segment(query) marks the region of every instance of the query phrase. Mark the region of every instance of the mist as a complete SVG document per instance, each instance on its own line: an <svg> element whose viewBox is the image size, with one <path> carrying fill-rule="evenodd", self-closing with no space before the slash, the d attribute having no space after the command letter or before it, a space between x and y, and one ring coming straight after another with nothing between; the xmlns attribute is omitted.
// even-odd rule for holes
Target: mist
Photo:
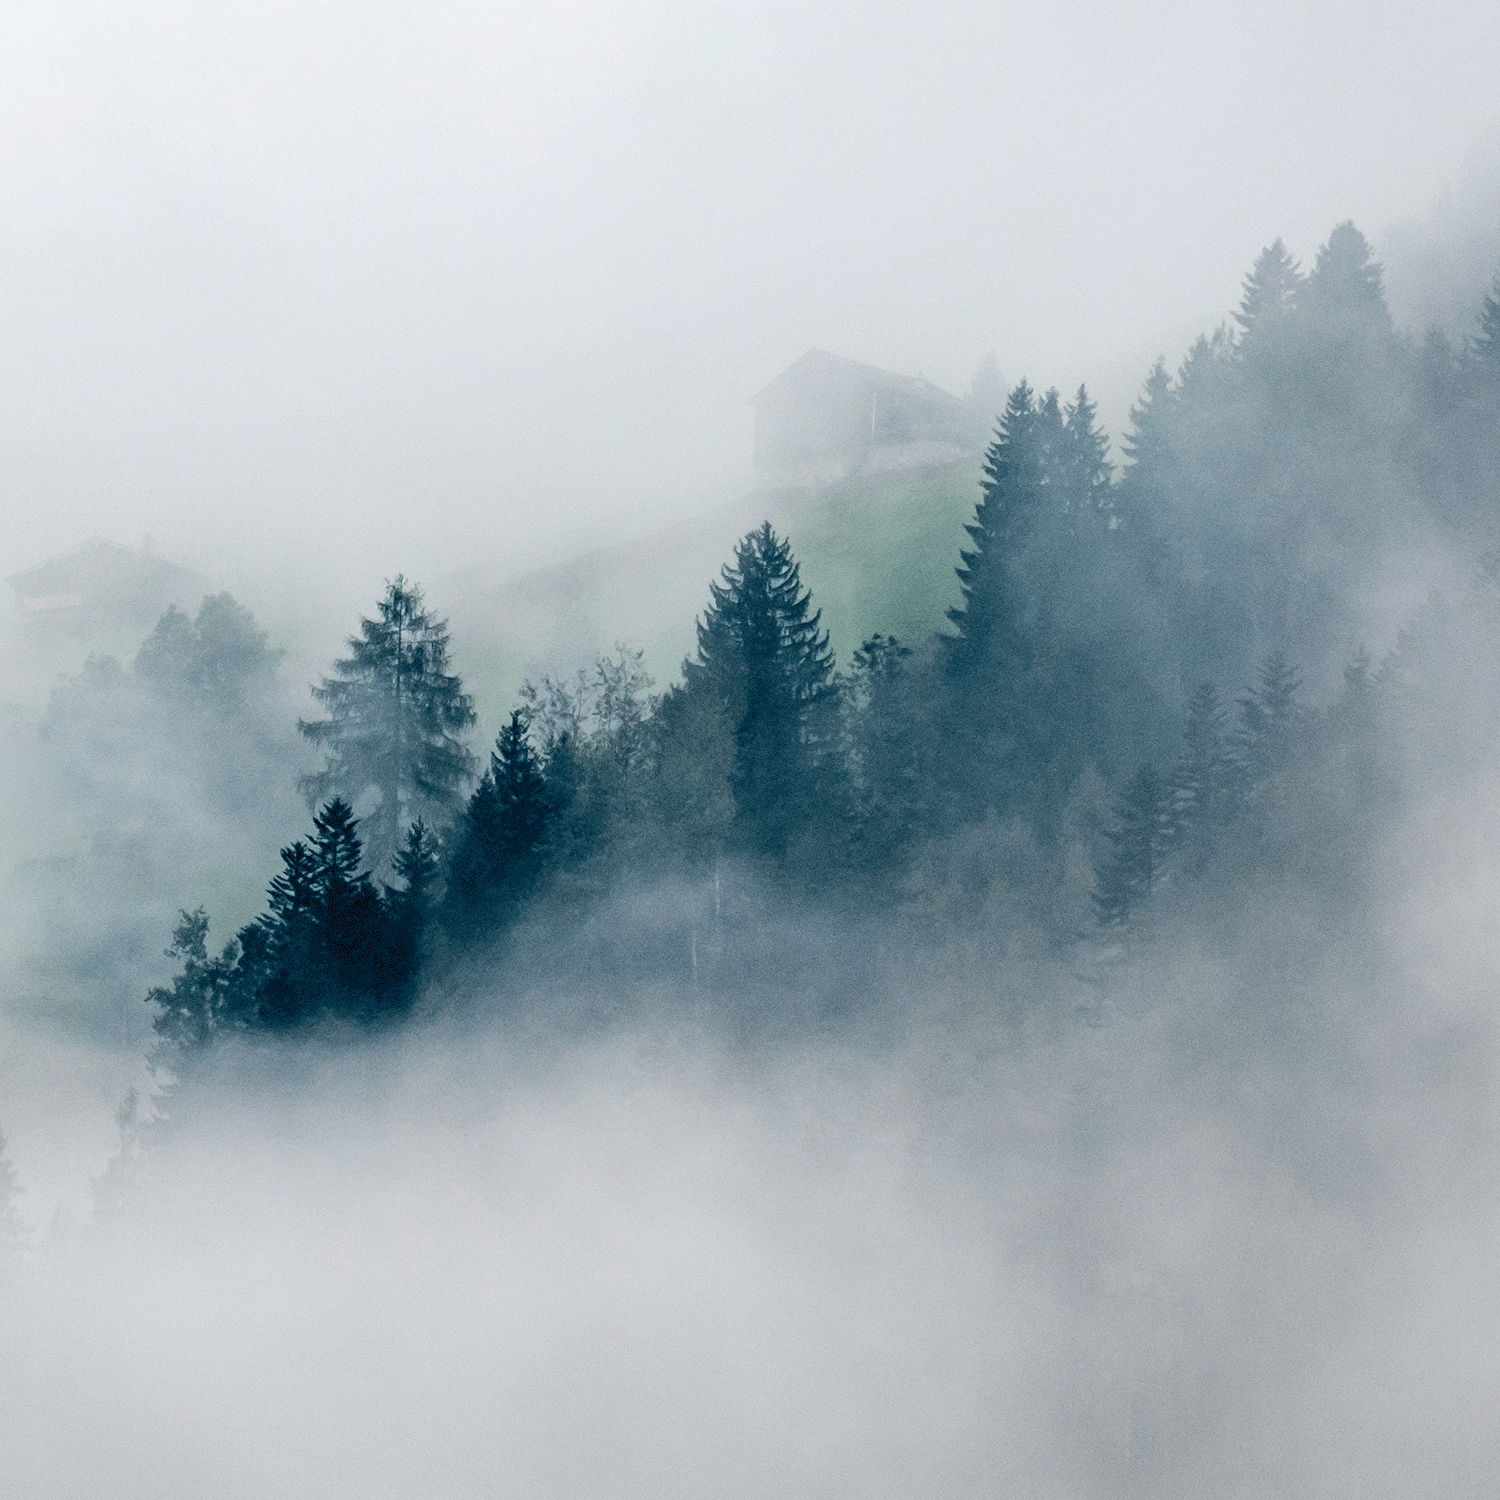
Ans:
<svg viewBox="0 0 1500 1500"><path fill-rule="evenodd" d="M1476 5L1303 8L683 5L582 0L542 8L60 4L8 14L0 57L0 494L0 770L0 1475L16 1496L216 1495L1455 1496L1490 1491L1500 1476L1495 903L1500 897L1500 383L1500 15ZM420 641L428 763L402 780L352 734L391 619ZM774 419L751 401L778 382L799 421L798 361L813 349L835 394L804 423L825 447L776 468ZM776 597L785 699L757 698L754 599Z"/></svg>
<svg viewBox="0 0 1500 1500"><path fill-rule="evenodd" d="M336 590L343 619L377 578L401 567L428 580L477 554L515 572L747 488L751 395L811 345L929 378L960 394L986 354L1043 389L1088 374L1109 430L1120 433L1145 367L1222 319L1253 250L1275 234L1308 248L1346 216L1374 235L1394 220L1421 219L1495 120L1487 66L1498 23L1479 5L1339 9L1068 6L1034 14L983 7L693 6L577 3L526 14L462 6L289 9L69 4L16 13L4 64L6 320L3 550L19 567L92 535L155 543L238 589Z"/></svg>

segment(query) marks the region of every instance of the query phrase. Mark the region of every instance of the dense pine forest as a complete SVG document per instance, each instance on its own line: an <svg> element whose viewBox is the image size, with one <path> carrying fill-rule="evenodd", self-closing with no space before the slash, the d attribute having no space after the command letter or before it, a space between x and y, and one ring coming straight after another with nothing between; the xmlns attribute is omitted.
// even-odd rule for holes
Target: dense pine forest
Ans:
<svg viewBox="0 0 1500 1500"><path fill-rule="evenodd" d="M313 693L318 712L300 722L310 826L281 848L264 913L219 944L200 905L184 911L171 938L179 974L149 994L157 1031L181 1062L219 1037L330 1024L382 1025L486 991L534 1026L561 992L600 1004L617 981L744 1009L748 974L772 993L753 1004L783 1020L857 1012L886 953L942 952L982 931L1000 951L1042 955L1147 940L1164 930L1228 931L1267 894L1353 927L1374 852L1423 765L1450 759L1455 663L1482 718L1487 647L1500 639L1495 477L1500 470L1500 276L1468 343L1394 328L1371 246L1344 222L1304 270L1278 239L1254 261L1233 323L1197 340L1173 374L1162 360L1147 374L1116 469L1085 385L1070 396L1018 382L997 414L971 524L953 542L962 600L931 639L873 636L837 663L793 543L766 523L742 537L706 591L693 652L661 693L627 645L570 678L527 683L492 747L474 754L475 705L452 667L447 622L414 582L396 575ZM132 670L206 721L232 725L273 659L253 620L226 597L163 618ZM238 797L254 796L255 758L227 758L222 773Z"/></svg>

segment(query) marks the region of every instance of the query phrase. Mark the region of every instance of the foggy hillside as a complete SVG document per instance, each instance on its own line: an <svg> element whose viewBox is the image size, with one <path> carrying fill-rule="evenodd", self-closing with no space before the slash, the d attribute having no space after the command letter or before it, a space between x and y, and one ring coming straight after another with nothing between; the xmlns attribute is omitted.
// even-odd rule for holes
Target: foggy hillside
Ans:
<svg viewBox="0 0 1500 1500"><path fill-rule="evenodd" d="M1466 1500L1500 1485L1500 1199L1500 927L1500 122L1492 78L1500 15L1469 4L1353 11L839 6L572 0L544 8L63 4L8 18L0 61L0 310L0 770L0 1493L10 1497L651 1497Z"/></svg>

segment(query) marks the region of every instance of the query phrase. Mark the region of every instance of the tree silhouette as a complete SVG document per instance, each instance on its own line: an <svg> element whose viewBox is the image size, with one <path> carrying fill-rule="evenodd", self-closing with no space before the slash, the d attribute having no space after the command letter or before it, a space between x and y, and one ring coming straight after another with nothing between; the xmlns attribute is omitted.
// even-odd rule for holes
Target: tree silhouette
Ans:
<svg viewBox="0 0 1500 1500"><path fill-rule="evenodd" d="M328 711L327 719L298 722L301 733L328 752L324 770L301 778L299 786L313 803L338 794L353 802L372 789L379 793L379 806L368 820L371 855L380 866L395 855L403 829L419 812L437 816L445 812L473 774L473 759L461 737L476 722L472 698L463 692L461 680L448 672L448 625L425 609L422 591L398 574L379 603L376 619L361 619L360 634L349 639L350 656L335 662L335 672L311 692Z"/></svg>
<svg viewBox="0 0 1500 1500"><path fill-rule="evenodd" d="M798 843L825 840L838 830L844 809L844 788L838 763L837 691L828 639L787 543L766 523L740 541L719 582L710 583L711 604L697 625L698 653L683 666L686 691L718 701L733 725L734 757L729 780L735 802L730 836L745 852L780 860Z"/></svg>

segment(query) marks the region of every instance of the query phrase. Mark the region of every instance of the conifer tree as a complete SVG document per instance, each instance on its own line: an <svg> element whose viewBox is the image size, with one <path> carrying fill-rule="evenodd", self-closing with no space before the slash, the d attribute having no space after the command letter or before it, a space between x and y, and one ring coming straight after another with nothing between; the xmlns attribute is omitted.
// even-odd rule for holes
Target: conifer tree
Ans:
<svg viewBox="0 0 1500 1500"><path fill-rule="evenodd" d="M731 836L746 852L776 860L786 857L796 844L820 844L826 857L829 841L842 835L844 788L838 756L837 690L828 638L787 543L766 523L741 540L720 581L710 583L711 602L697 626L698 654L683 665L686 692L716 700L733 726L734 756L729 780L734 802Z"/></svg>
<svg viewBox="0 0 1500 1500"><path fill-rule="evenodd" d="M371 789L379 793L380 804L371 818L371 854L380 865L395 854L402 830L419 811L440 816L472 775L474 761L461 738L475 721L472 698L463 692L461 680L448 672L448 625L425 608L422 591L399 575L388 584L374 619L361 619L360 634L349 639L350 656L335 663L335 673L311 691L328 712L327 719L298 722L302 734L328 751L324 770L301 779L301 789L314 803L336 794L353 801Z"/></svg>
<svg viewBox="0 0 1500 1500"><path fill-rule="evenodd" d="M936 752L932 709L912 660L912 650L893 637L877 634L867 639L853 655L850 682L851 750L856 775L862 855L867 865L885 875L930 820Z"/></svg>
<svg viewBox="0 0 1500 1500"><path fill-rule="evenodd" d="M1232 814L1238 786L1238 769L1230 744L1227 712L1215 687L1206 681L1195 690L1189 701L1186 727L1183 733L1184 748L1172 772L1169 785L1175 840L1186 848L1189 867L1200 873L1212 850L1213 844Z"/></svg>
<svg viewBox="0 0 1500 1500"><path fill-rule="evenodd" d="M954 629L946 647L950 668L961 674L982 666L1005 677L1017 678L1029 663L1023 623L1024 607L1021 551L1042 505L1048 481L1046 437L1033 390L1023 378L1011 392L984 462L981 495L973 522L965 526L971 546L960 551L959 577L963 603L946 611Z"/></svg>
<svg viewBox="0 0 1500 1500"><path fill-rule="evenodd" d="M1295 736L1302 719L1302 710L1295 698L1302 682L1280 650L1274 650L1264 659L1257 684L1238 700L1240 712L1240 755L1251 790L1275 776L1289 764L1295 748Z"/></svg>
<svg viewBox="0 0 1500 1500"><path fill-rule="evenodd" d="M1382 269L1366 239L1350 220L1336 226L1325 244L1319 249L1313 269L1298 297L1298 304L1324 319L1376 331L1389 331L1390 319L1383 288Z"/></svg>
<svg viewBox="0 0 1500 1500"><path fill-rule="evenodd" d="M420 960L422 939L432 910L440 860L435 840L423 821L419 819L409 828L406 842L393 861L394 872L402 884L398 889L386 888L386 906L390 921L391 971L392 988L399 987L416 973Z"/></svg>
<svg viewBox="0 0 1500 1500"><path fill-rule="evenodd" d="M532 889L541 871L540 851L552 810L547 784L521 712L517 709L499 735L486 772L472 794L458 832L449 879L447 910L449 926L463 937L478 937L495 931L514 915L521 899Z"/></svg>
<svg viewBox="0 0 1500 1500"><path fill-rule="evenodd" d="M1120 925L1151 897L1173 838L1173 812L1170 794L1152 765L1142 765L1114 806L1116 825L1105 832L1111 846L1110 854L1096 873L1097 881L1093 899L1101 925Z"/></svg>
<svg viewBox="0 0 1500 1500"><path fill-rule="evenodd" d="M1097 405L1089 397L1085 386L1080 384L1074 400L1065 408L1061 463L1061 481L1067 510L1082 515L1096 515L1110 510L1112 469L1108 459L1109 439L1097 421Z"/></svg>
<svg viewBox="0 0 1500 1500"><path fill-rule="evenodd" d="M1234 316L1246 337L1262 337L1281 325L1294 308L1299 291L1306 280L1296 261L1279 237L1261 251L1243 285L1243 294L1239 309Z"/></svg>
<svg viewBox="0 0 1500 1500"><path fill-rule="evenodd" d="M191 912L181 911L166 955L181 961L182 968L169 987L153 987L146 1000L159 1008L153 1028L166 1041L187 1049L204 1045L225 1022L234 1007L232 984L237 950L231 943L218 958L210 958L207 946L209 923L206 911L201 907Z"/></svg>

